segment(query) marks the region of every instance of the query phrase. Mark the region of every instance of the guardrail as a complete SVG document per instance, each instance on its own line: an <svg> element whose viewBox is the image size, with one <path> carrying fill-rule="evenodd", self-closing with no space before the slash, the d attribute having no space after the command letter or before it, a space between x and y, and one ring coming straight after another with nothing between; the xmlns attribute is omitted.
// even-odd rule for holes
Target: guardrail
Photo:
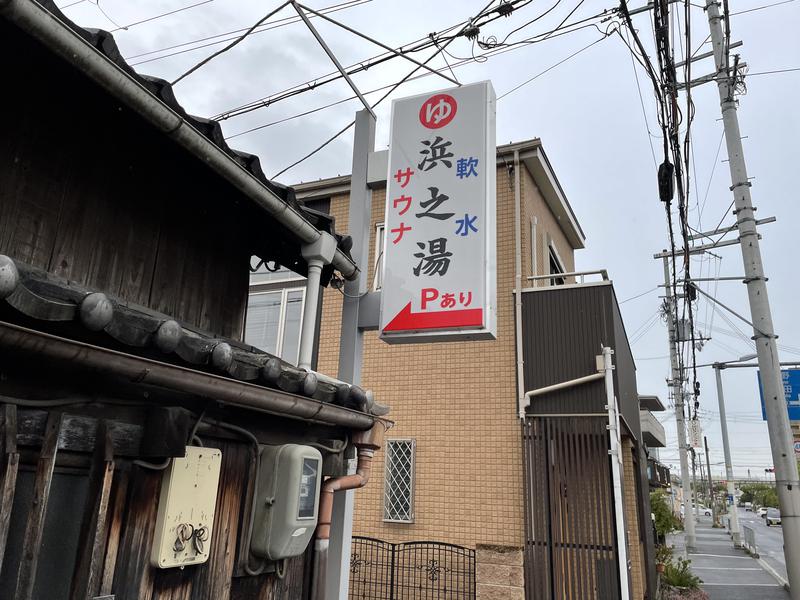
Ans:
<svg viewBox="0 0 800 600"><path fill-rule="evenodd" d="M743 546L750 554L756 558L759 557L757 549L756 541L755 536L755 531L751 528L747 526L743 526L741 527L743 534Z"/></svg>

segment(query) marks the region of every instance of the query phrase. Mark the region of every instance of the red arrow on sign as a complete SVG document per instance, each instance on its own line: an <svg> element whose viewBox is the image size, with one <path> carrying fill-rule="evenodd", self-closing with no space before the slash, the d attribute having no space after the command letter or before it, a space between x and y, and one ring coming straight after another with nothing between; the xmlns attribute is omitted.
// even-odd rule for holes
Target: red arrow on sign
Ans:
<svg viewBox="0 0 800 600"><path fill-rule="evenodd" d="M411 301L385 326L384 331L402 331L420 329L437 329L461 327L479 327L483 325L483 313L482 308L455 310L451 311L440 311L413 313L411 309Z"/></svg>

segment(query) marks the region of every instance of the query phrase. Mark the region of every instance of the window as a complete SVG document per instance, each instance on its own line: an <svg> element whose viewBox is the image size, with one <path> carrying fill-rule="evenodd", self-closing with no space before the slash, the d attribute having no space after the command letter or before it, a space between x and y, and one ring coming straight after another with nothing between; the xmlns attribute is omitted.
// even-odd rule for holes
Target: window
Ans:
<svg viewBox="0 0 800 600"><path fill-rule="evenodd" d="M411 439L387 439L385 458L384 507L384 521L402 523L412 523L414 519L413 510L414 473L415 461L415 441Z"/></svg>
<svg viewBox="0 0 800 600"><path fill-rule="evenodd" d="M380 290L382 286L383 270L383 252L384 246L385 228L383 223L379 223L376 225L375 246L375 252L374 271L373 290L376 291Z"/></svg>
<svg viewBox="0 0 800 600"><path fill-rule="evenodd" d="M288 288L270 291L251 293L249 297L245 335L245 342L295 365L299 358L299 345L305 292L305 288Z"/></svg>
<svg viewBox="0 0 800 600"><path fill-rule="evenodd" d="M245 342L295 365L299 358L299 347L305 296L305 279L288 269L272 264L258 264L258 259L254 258L251 263L255 269L250 276L250 290L245 325Z"/></svg>
<svg viewBox="0 0 800 600"><path fill-rule="evenodd" d="M549 274L565 273L565 270L556 250L553 244L551 242L548 246L549 262ZM564 285L566 281L565 277L550 278L550 285Z"/></svg>

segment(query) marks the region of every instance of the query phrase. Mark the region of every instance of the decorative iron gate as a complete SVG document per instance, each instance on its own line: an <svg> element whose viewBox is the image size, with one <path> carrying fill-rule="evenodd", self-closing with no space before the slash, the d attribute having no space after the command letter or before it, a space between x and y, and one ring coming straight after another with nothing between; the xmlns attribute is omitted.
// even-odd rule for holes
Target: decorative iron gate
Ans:
<svg viewBox="0 0 800 600"><path fill-rule="evenodd" d="M620 597L612 490L608 448L607 416L603 413L589 416L528 417L523 427L523 449L525 496L525 569L526 599L531 600L616 600Z"/></svg>
<svg viewBox="0 0 800 600"><path fill-rule="evenodd" d="M475 600L475 550L445 543L421 541L395 544L372 538L354 536L352 540L349 600Z"/></svg>

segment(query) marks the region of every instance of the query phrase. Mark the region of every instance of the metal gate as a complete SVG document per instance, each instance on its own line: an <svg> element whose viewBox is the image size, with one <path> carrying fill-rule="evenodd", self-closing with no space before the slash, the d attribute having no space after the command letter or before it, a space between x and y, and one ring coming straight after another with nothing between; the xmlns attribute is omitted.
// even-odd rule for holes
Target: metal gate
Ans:
<svg viewBox="0 0 800 600"><path fill-rule="evenodd" d="M349 600L475 600L475 551L465 547L443 543L422 541L394 544L373 538L353 536L352 540Z"/></svg>
<svg viewBox="0 0 800 600"><path fill-rule="evenodd" d="M621 596L618 575L612 488L608 448L607 414L585 416L528 417L523 427L523 449L525 497L525 583L527 600L616 600Z"/></svg>

